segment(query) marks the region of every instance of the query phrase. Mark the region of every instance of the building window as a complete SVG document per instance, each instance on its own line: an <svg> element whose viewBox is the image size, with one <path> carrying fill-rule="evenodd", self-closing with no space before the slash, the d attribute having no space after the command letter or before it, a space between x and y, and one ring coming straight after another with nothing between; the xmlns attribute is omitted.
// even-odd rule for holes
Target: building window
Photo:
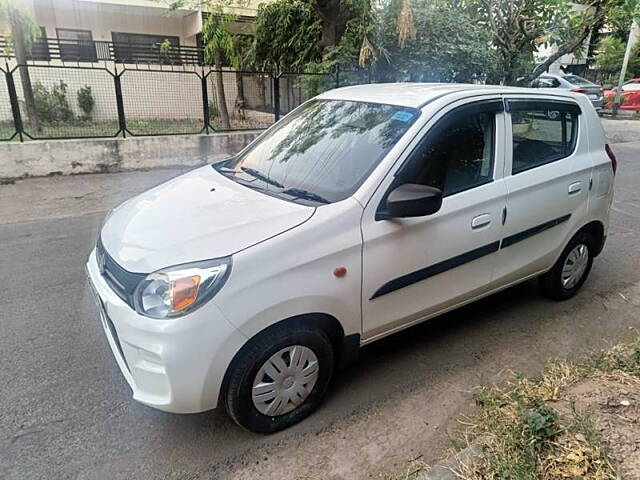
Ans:
<svg viewBox="0 0 640 480"><path fill-rule="evenodd" d="M174 36L153 35L115 32L112 32L112 39L114 51L115 61L121 63L148 63L177 64L181 63L179 38ZM163 46L168 42L169 46L167 51Z"/></svg>
<svg viewBox="0 0 640 480"><path fill-rule="evenodd" d="M27 54L27 58L30 60L50 61L50 54L47 39L46 30L44 26L40 26L40 36L36 39L32 43L30 52Z"/></svg>
<svg viewBox="0 0 640 480"><path fill-rule="evenodd" d="M91 31L85 30L57 28L57 33L60 57L64 61L78 61L93 62L97 61L96 49L92 37Z"/></svg>

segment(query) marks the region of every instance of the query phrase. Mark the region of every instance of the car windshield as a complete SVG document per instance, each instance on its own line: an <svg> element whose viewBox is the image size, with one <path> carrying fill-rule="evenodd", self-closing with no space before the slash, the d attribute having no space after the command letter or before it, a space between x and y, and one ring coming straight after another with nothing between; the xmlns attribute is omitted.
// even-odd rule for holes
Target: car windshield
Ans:
<svg viewBox="0 0 640 480"><path fill-rule="evenodd" d="M583 78L575 75L565 75L563 78L570 83L575 85L586 86L591 86L595 85L595 84L586 79Z"/></svg>
<svg viewBox="0 0 640 480"><path fill-rule="evenodd" d="M412 108L373 103L337 100L313 100L305 104L277 124L241 155L212 165L220 173L244 185L284 199L311 205L336 202L353 194L387 153L415 121L421 112Z"/></svg>

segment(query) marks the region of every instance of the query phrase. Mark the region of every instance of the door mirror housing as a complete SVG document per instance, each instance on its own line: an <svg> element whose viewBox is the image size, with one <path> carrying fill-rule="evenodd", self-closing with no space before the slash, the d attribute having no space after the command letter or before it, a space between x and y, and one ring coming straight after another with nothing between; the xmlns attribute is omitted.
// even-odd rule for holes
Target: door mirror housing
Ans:
<svg viewBox="0 0 640 480"><path fill-rule="evenodd" d="M440 189L433 187L419 184L407 183L399 186L390 192L387 198L385 210L380 212L375 216L377 220L393 218L422 217L433 214L440 210L443 198L443 194Z"/></svg>

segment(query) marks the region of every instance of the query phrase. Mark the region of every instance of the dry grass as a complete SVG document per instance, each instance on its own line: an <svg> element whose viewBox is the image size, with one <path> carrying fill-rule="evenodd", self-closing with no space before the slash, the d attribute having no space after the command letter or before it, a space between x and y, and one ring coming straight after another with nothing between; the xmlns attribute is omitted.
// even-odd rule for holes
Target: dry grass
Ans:
<svg viewBox="0 0 640 480"><path fill-rule="evenodd" d="M551 363L540 378L530 379L518 376L505 388L482 388L476 392L475 397L478 408L476 413L460 420L463 425L464 444L468 445L476 439L482 437L484 446L482 457L472 465L463 466L455 473L461 479L469 480L528 479L554 480L575 478L601 480L618 478L614 469L606 454L602 440L591 418L577 409L575 404L564 397L568 388L589 378L604 380L608 379L628 384L640 382L640 340L632 344L620 345L596 355L587 363L578 365L560 361ZM561 412L553 407L562 403L571 407Z"/></svg>

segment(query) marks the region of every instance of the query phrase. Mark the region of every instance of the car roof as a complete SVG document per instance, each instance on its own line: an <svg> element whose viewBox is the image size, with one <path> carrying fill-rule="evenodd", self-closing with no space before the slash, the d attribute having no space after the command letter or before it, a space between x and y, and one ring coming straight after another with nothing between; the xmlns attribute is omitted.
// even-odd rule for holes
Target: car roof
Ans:
<svg viewBox="0 0 640 480"><path fill-rule="evenodd" d="M407 107L420 108L431 101L446 95L458 92L465 92L471 96L475 95L502 94L549 94L541 89L535 89L520 87L510 87L495 85L488 85L445 83L384 83L380 84L369 84L345 87L339 88L322 93L317 98L323 99L357 101L386 104ZM562 95L573 99L573 95L558 91L553 91L554 96Z"/></svg>

